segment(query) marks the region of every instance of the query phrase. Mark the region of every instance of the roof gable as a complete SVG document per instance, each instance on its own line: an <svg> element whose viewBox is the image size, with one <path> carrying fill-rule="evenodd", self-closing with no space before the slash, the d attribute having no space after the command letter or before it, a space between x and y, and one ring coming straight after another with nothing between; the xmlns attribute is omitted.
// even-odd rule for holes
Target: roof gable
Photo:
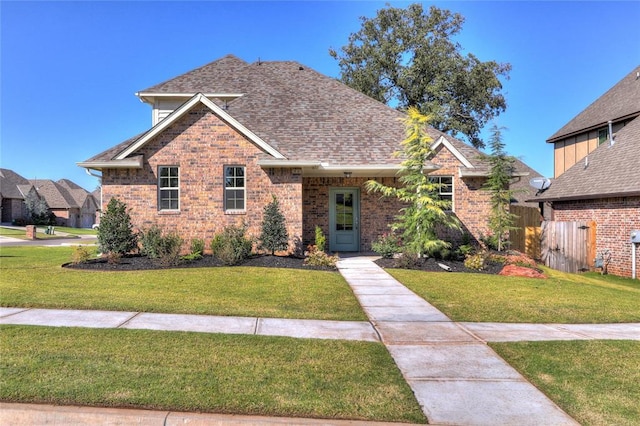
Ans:
<svg viewBox="0 0 640 426"><path fill-rule="evenodd" d="M67 189L61 185L51 180L36 179L38 180L30 180L31 184L36 188L37 193L45 199L49 207L54 209L61 208L77 208L81 206L77 202Z"/></svg>
<svg viewBox="0 0 640 426"><path fill-rule="evenodd" d="M10 169L0 168L0 193L2 194L2 198L19 199L24 199L25 194L22 193L19 186L26 185L31 185L27 179Z"/></svg>
<svg viewBox="0 0 640 426"><path fill-rule="evenodd" d="M590 129L604 126L610 121L618 121L640 114L640 66L638 66L620 81L581 112L550 137L546 142L553 142L576 133L580 133Z"/></svg>
<svg viewBox="0 0 640 426"><path fill-rule="evenodd" d="M232 127L246 137L263 150L275 158L284 159L283 155L252 132L213 102L200 93L198 93L146 133L139 139L115 156L113 160L124 160L183 116L195 106L200 103L204 105Z"/></svg>

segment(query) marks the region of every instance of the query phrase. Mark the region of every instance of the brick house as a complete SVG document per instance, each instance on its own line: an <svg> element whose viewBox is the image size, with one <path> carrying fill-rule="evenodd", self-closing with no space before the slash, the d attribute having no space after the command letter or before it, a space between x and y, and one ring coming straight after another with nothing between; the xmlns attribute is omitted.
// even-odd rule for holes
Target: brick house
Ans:
<svg viewBox="0 0 640 426"><path fill-rule="evenodd" d="M24 202L26 196L33 187L28 180L12 170L2 168L0 171L0 188L1 210L1 222L6 223L10 223L24 218L26 214L25 204Z"/></svg>
<svg viewBox="0 0 640 426"><path fill-rule="evenodd" d="M50 210L56 217L56 223L60 226L66 226L74 228L91 228L95 221L98 202L91 193L68 179L63 179L56 181L45 179L30 180L30 182L36 189L39 195L45 199Z"/></svg>
<svg viewBox="0 0 640 426"><path fill-rule="evenodd" d="M555 179L549 188L532 199L550 204L552 209L546 218L555 221L596 221L596 253L601 254L605 249L612 253L608 271L613 274L628 277L632 275L632 255L631 232L640 228L640 67L636 67L633 71L564 126L546 141L555 145ZM640 262L636 252L636 265Z"/></svg>
<svg viewBox="0 0 640 426"><path fill-rule="evenodd" d="M397 185L401 159L394 156L404 136L403 114L297 62L245 62L231 54L204 66L137 93L140 100L152 106L152 127L146 132L129 139L83 162L79 166L102 172L102 198L105 205L113 196L127 203L135 227L143 229L155 224L179 232L184 239L202 238L208 241L226 226L245 222L250 235L259 236L264 206L276 195L286 217L292 250L313 242L315 225L322 227L331 251L368 251L376 238L386 232L401 206L398 201L367 192L364 185L367 180L375 179L387 185ZM424 170L445 184L440 195L453 200L453 210L473 239L487 233L488 194L480 189L486 177L488 166L479 158L480 152L465 143L430 128L435 154ZM532 172L519 162L523 172L515 173L514 182ZM521 201L532 195L520 195Z"/></svg>

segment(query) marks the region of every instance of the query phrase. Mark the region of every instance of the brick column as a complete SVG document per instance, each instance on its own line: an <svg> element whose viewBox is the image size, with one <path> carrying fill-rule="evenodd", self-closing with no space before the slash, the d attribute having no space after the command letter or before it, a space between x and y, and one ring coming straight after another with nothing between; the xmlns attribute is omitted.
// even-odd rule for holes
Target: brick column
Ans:
<svg viewBox="0 0 640 426"><path fill-rule="evenodd" d="M26 237L31 240L35 240L36 238L36 226L34 225L27 225L26 228Z"/></svg>

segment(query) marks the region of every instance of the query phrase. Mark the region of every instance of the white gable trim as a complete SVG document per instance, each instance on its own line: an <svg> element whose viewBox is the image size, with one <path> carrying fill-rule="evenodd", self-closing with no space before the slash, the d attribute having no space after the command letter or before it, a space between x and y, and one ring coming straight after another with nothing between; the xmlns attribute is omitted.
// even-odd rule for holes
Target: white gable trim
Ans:
<svg viewBox="0 0 640 426"><path fill-rule="evenodd" d="M155 126L133 144L117 155L113 160L123 160L134 152L141 148L153 138L158 135L192 109L197 103L201 103L207 107L232 127L250 140L267 153L278 159L285 159L283 155L252 132L240 123L225 111L199 92Z"/></svg>
<svg viewBox="0 0 640 426"><path fill-rule="evenodd" d="M470 161L460 153L444 136L441 136L431 145L431 149L434 150L438 148L438 147L442 145L450 151L465 167L470 168L474 168Z"/></svg>

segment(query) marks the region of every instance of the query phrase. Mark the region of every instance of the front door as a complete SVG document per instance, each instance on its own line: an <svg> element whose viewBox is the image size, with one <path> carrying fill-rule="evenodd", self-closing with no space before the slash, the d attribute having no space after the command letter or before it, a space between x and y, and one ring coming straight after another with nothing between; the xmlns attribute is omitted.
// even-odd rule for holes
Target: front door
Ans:
<svg viewBox="0 0 640 426"><path fill-rule="evenodd" d="M359 251L359 188L334 188L330 189L329 234L329 249L334 252L350 252Z"/></svg>

